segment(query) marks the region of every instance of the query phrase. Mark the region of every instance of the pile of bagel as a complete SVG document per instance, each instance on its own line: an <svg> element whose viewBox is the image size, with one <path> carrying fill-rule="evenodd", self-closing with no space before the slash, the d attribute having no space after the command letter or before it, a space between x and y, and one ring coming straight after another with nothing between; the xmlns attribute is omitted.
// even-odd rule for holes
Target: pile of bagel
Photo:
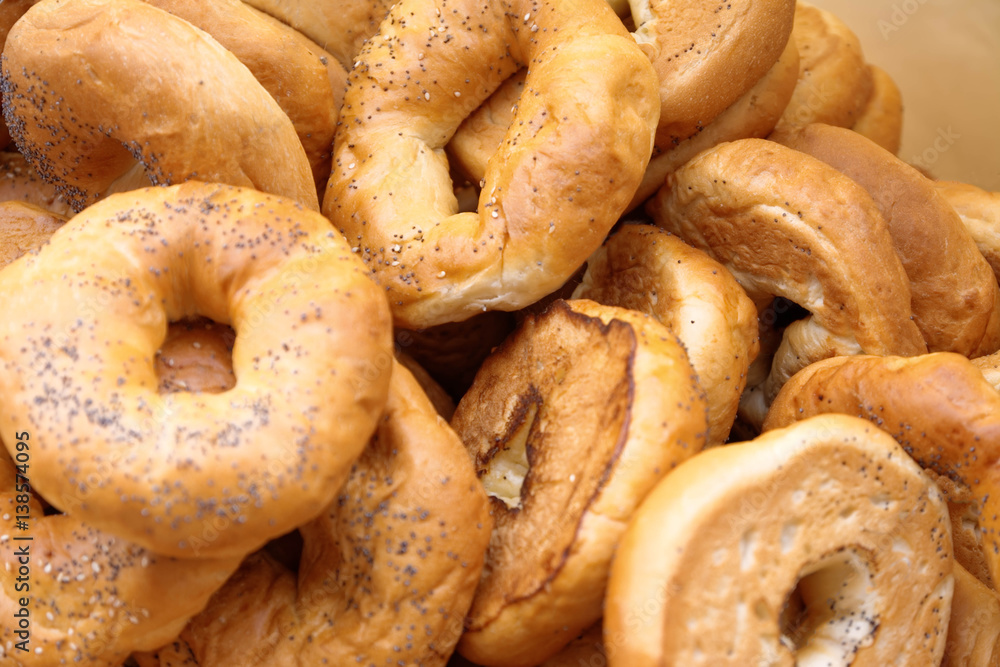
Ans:
<svg viewBox="0 0 1000 667"><path fill-rule="evenodd" d="M0 3L0 441L0 667L344 666L614 667L815 665L1000 666L1000 193L939 179L898 159L904 106L890 75L866 61L857 37L833 14L797 0L396 0L14 0Z"/></svg>

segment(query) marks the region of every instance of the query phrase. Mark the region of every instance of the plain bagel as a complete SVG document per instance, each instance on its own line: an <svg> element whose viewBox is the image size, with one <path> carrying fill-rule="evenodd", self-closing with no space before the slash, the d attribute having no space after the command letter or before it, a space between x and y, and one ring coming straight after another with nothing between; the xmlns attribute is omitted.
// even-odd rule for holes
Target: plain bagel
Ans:
<svg viewBox="0 0 1000 667"><path fill-rule="evenodd" d="M496 526L487 553L487 565L457 650L477 664L501 667L533 667L554 655L600 618L608 571L615 547L633 510L653 486L676 465L704 447L708 430L705 398L680 342L666 327L647 315L586 300L557 301L539 315L528 315L517 330L483 363L473 384L458 405L452 423L473 458L479 476L488 493Z"/></svg>
<svg viewBox="0 0 1000 667"><path fill-rule="evenodd" d="M347 237L386 292L398 327L419 328L466 319L485 310L518 310L557 289L598 248L634 193L649 159L658 113L655 74L648 60L604 0L583 0L569 4L539 0L507 0L485 4L467 0L400 0L381 24L380 32L365 44L351 73L335 144L333 170L322 210ZM443 149L463 119L475 110L506 78L530 62L524 93L505 139L483 180L477 212L459 213Z"/></svg>
<svg viewBox="0 0 1000 667"><path fill-rule="evenodd" d="M748 442L710 449L681 464L658 485L634 515L619 546L612 571L605 611L605 642L617 647L608 653L610 667L793 665L880 667L887 665L938 665L944 652L953 588L951 543L946 504L935 486L890 436L858 418L829 415L806 420Z"/></svg>
<svg viewBox="0 0 1000 667"><path fill-rule="evenodd" d="M386 301L344 241L323 217L290 200L232 186L191 182L166 188L150 188L112 196L72 218L37 254L26 255L0 272L0 302L14 314L0 323L0 426L4 433L26 430L38 435L33 484L56 507L157 552L182 557L243 555L314 517L331 499L373 430L388 390L388 372L368 372L392 354L389 314ZM170 323L198 314L233 327L237 336L232 353L237 385L222 394L159 393L153 360Z"/></svg>

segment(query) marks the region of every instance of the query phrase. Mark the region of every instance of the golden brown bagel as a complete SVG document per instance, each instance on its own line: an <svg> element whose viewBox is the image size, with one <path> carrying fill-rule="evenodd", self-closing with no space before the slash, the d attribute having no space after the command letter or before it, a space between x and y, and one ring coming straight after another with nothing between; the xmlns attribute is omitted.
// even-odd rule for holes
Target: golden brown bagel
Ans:
<svg viewBox="0 0 1000 667"><path fill-rule="evenodd" d="M131 651L155 649L176 635L238 567L240 558L180 560L155 554L69 515L46 515L31 486L33 473L40 469L34 457L40 433L5 430L5 441L11 453L26 465L19 472L6 451L0 448L0 557L5 567L0 569L0 664L13 667L53 667L72 663L97 667L118 667ZM15 616L23 608L27 609L26 630ZM27 531L17 528L16 516L27 516ZM24 652L16 646L24 640Z"/></svg>
<svg viewBox="0 0 1000 667"><path fill-rule="evenodd" d="M893 440L865 421L841 415L816 417L747 442L708 450L681 464L653 490L634 515L616 554L605 609L605 641L622 643L609 655L611 667L794 665L878 666L939 664L944 650L953 588L951 544L946 504L935 486Z"/></svg>
<svg viewBox="0 0 1000 667"><path fill-rule="evenodd" d="M3 102L8 125L16 144L42 178L53 183L76 211L113 191L136 188L143 184L165 185L195 179L228 183L291 197L309 208L318 209L316 190L305 152L287 115L241 63L215 40L185 21L138 0L44 0L30 9L9 33L3 60Z"/></svg>
<svg viewBox="0 0 1000 667"><path fill-rule="evenodd" d="M778 128L796 127L818 122L844 127L851 127L861 118L874 86L872 73L865 62L860 42L851 30L835 15L799 0L796 5L793 29L791 35L798 48L800 56L800 69L799 80L788 106L777 124Z"/></svg>
<svg viewBox="0 0 1000 667"><path fill-rule="evenodd" d="M479 580L492 523L485 495L459 438L437 414L413 377L401 365L393 364L390 397L376 433L334 501L319 518L299 528L305 543L297 575L262 551L250 557L182 633L200 667L264 664L269 665L416 665L444 667L461 633L463 620Z"/></svg>
<svg viewBox="0 0 1000 667"><path fill-rule="evenodd" d="M274 99L291 120L309 161L317 190L321 193L329 177L333 138L346 83L346 71L318 46L296 30L238 0L143 0L148 3L183 19L206 32L240 60Z"/></svg>
<svg viewBox="0 0 1000 667"><path fill-rule="evenodd" d="M995 275L1000 277L1000 193L987 191L972 185L953 181L934 181L933 186L947 201L959 216L981 252L993 270Z"/></svg>
<svg viewBox="0 0 1000 667"><path fill-rule="evenodd" d="M869 419L893 436L918 463L970 489L979 513L979 531L992 582L1000 581L1000 521L997 516L998 494L997 444L1000 440L1000 395L965 357L951 353L935 353L910 358L860 356L829 359L812 364L790 380L775 399L764 425L765 429L777 428L819 413L843 413ZM963 563L971 571L976 565Z"/></svg>
<svg viewBox="0 0 1000 667"><path fill-rule="evenodd" d="M198 663L188 644L183 639L178 638L153 652L134 653L131 657L139 667L198 667Z"/></svg>
<svg viewBox="0 0 1000 667"><path fill-rule="evenodd" d="M777 61L789 40L796 11L795 0L735 0L718 4L698 1L654 0L629 0L636 28L632 35L650 57L660 83L659 94L661 106L656 142L658 149L667 150L700 131L756 84Z"/></svg>
<svg viewBox="0 0 1000 667"><path fill-rule="evenodd" d="M392 358L388 305L346 244L323 217L290 200L236 187L190 182L176 187L144 189L107 198L73 218L36 254L24 256L0 272L0 306L22 316L0 322L0 429L37 433L33 484L54 506L160 553L182 557L243 555L314 517L332 498L374 428L388 389L388 372L368 372L380 357ZM237 385L223 394L158 393L154 359L170 323L196 314L233 327L238 335L232 352ZM141 442L143 456L130 454Z"/></svg>
<svg viewBox="0 0 1000 667"><path fill-rule="evenodd" d="M895 248L909 279L913 317L930 351L950 351L974 358L1000 349L1000 289L996 278L954 209L936 192L932 182L910 166L870 140L850 130L817 123L798 129L774 132L771 139L823 161L861 185L871 196L888 227Z"/></svg>
<svg viewBox="0 0 1000 667"><path fill-rule="evenodd" d="M219 393L230 389L237 383L233 369L232 352L236 333L229 327L200 318L170 324L163 342L155 357L155 369L159 381L158 390L162 393L173 393L181 391Z"/></svg>
<svg viewBox="0 0 1000 667"><path fill-rule="evenodd" d="M889 74L879 67L869 64L868 66L872 74L873 86L871 96L851 129L869 139L891 153L897 154L900 148L902 135L903 106L901 92Z"/></svg>
<svg viewBox="0 0 1000 667"><path fill-rule="evenodd" d="M630 309L651 315L669 328L682 342L708 400L710 430L709 444L724 444L735 418L740 397L746 385L746 373L759 348L756 308L726 268L703 252L687 245L676 236L650 225L624 225L591 257L582 282L572 294L575 299L588 299L607 305Z"/></svg>
<svg viewBox="0 0 1000 667"><path fill-rule="evenodd" d="M811 361L835 354L855 353L912 355L926 352L926 345L911 318L909 282L893 247L887 227L870 196L856 183L815 158L766 140L746 139L708 149L668 177L665 187L647 204L647 210L658 225L708 253L730 270L755 303L765 303L772 296L782 296L804 307L812 316L799 322L785 338L785 352L780 347L767 381L744 410L745 417L759 424L766 406L786 378Z"/></svg>
<svg viewBox="0 0 1000 667"><path fill-rule="evenodd" d="M397 346L395 354L396 361L407 369L414 377L434 407L437 413L446 421L450 421L456 407L455 402L443 387L412 357L404 352Z"/></svg>
<svg viewBox="0 0 1000 667"><path fill-rule="evenodd" d="M335 57L348 72L352 69L357 55L365 41L376 33L380 23L393 4L392 0L340 0L336 2L311 0L243 0L249 5L274 17L298 30Z"/></svg>
<svg viewBox="0 0 1000 667"><path fill-rule="evenodd" d="M24 254L41 246L65 223L66 218L36 206L18 201L2 201L0 205L0 268L5 266Z"/></svg>
<svg viewBox="0 0 1000 667"><path fill-rule="evenodd" d="M71 216L73 212L70 206L58 195L55 186L43 181L19 152L3 151L0 155L0 201L19 201L35 205L62 216Z"/></svg>
<svg viewBox="0 0 1000 667"><path fill-rule="evenodd" d="M956 562L953 570L955 581L946 647L941 667L1000 667L1000 597Z"/></svg>
<svg viewBox="0 0 1000 667"><path fill-rule="evenodd" d="M440 0L403 0L395 5L376 36L366 43L350 76L335 145L334 166L322 210L355 246L388 296L397 326L416 329L468 318L484 310L516 310L555 290L596 250L631 198L648 161L657 117L655 72L615 14L603 0L578 0L568 3L509 0L488 4L457 0L443 7ZM510 75L529 62L531 66L515 118L484 179L477 213L459 213L443 150L458 125Z"/></svg>
<svg viewBox="0 0 1000 667"><path fill-rule="evenodd" d="M528 315L519 327L485 362L456 410L452 423L472 457L489 496L496 525L487 554L487 565L457 650L475 663L493 666L535 666L552 656L600 618L607 574L617 541L633 509L663 474L704 447L707 429L705 398L679 341L660 323L646 315L585 300L554 302L542 315Z"/></svg>

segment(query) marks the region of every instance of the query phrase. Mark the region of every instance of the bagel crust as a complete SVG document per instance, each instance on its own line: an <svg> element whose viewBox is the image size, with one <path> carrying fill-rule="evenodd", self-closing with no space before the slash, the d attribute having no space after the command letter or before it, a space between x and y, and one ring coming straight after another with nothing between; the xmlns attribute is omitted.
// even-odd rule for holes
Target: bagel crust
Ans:
<svg viewBox="0 0 1000 667"><path fill-rule="evenodd" d="M5 117L15 143L42 178L53 183L76 212L112 192L150 185L167 185L195 179L253 188L291 198L314 210L319 208L315 185L306 154L287 115L240 61L211 37L187 22L139 0L48 0L33 6L11 30L2 57L2 86Z"/></svg>
<svg viewBox="0 0 1000 667"><path fill-rule="evenodd" d="M611 667L798 665L881 667L888 665L938 665L944 652L953 588L951 542L946 505L937 488L892 439L865 421L841 415L824 415L766 434L753 441L710 449L683 463L654 489L634 515L616 553L605 610L605 638Z"/></svg>
<svg viewBox="0 0 1000 667"><path fill-rule="evenodd" d="M366 43L351 74L335 142L333 170L322 210L354 245L389 298L397 326L419 328L466 319L483 310L519 310L560 287L600 245L634 193L649 159L658 113L656 76L649 62L604 0L503 0L492 4L467 0L403 0L395 5L376 36ZM459 213L443 149L458 127L509 75L531 63L514 119L483 180L477 212Z"/></svg>
<svg viewBox="0 0 1000 667"><path fill-rule="evenodd" d="M38 435L33 486L57 507L159 553L182 557L243 555L314 517L330 500L371 433L387 396L389 373L378 371L392 356L389 312L383 297L345 243L323 217L289 200L231 186L192 182L167 188L151 188L112 196L72 218L36 255L27 255L0 272L0 306L21 316L0 322L0 427L4 436L25 430ZM197 315L234 327L237 336L232 354L237 386L220 394L160 393L153 360L170 323Z"/></svg>

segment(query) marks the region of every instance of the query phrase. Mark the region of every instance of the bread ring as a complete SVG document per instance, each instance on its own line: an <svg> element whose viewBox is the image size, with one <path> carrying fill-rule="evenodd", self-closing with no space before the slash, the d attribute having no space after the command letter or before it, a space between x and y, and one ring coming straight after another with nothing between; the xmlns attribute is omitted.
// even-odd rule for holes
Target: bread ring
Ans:
<svg viewBox="0 0 1000 667"><path fill-rule="evenodd" d="M296 30L238 0L143 0L148 3L183 19L206 32L240 60L274 99L291 120L309 161L317 190L322 192L330 175L333 137L346 82L346 71L318 46Z"/></svg>
<svg viewBox="0 0 1000 667"><path fill-rule="evenodd" d="M603 0L583 0L572 5L515 0L487 4L458 0L443 8L439 0L401 0L383 22L378 36L366 43L351 74L335 143L334 166L322 210L357 248L389 298L397 326L419 328L465 319L484 310L516 310L557 289L599 246L633 194L648 161L657 117L655 72L614 13ZM463 118L476 109L508 76L530 61L525 93L504 143L485 176L478 213L458 213L443 149Z"/></svg>
<svg viewBox="0 0 1000 667"><path fill-rule="evenodd" d="M591 256L582 282L572 294L575 299L589 299L604 304L644 312L665 324L682 342L708 400L710 430L709 444L724 444L735 417L740 397L745 387L747 369L758 353L757 314L753 304L729 272L703 252L687 245L677 237L655 227L646 225L625 225Z"/></svg>
<svg viewBox="0 0 1000 667"><path fill-rule="evenodd" d="M657 486L633 516L615 557L605 610L605 641L623 640L609 656L611 667L758 665L938 665L944 652L953 586L951 545L946 506L936 487L891 438L866 422L840 414L810 419L748 442L708 450L680 465Z"/></svg>
<svg viewBox="0 0 1000 667"><path fill-rule="evenodd" d="M493 666L534 666L550 657L599 619L608 571L616 543L633 509L663 474L704 447L707 427L705 398L680 343L660 322L632 311L580 301L556 301L540 316L529 315L515 332L483 364L472 387L461 400L451 423L474 459L479 476L488 492L496 525L487 554L487 566L457 650L475 663Z"/></svg>
<svg viewBox="0 0 1000 667"><path fill-rule="evenodd" d="M722 4L694 1L629 0L636 27L633 36L649 55L658 76L661 107L656 139L656 147L666 150L697 133L754 86L777 61L789 40L796 11L795 0L770 0L763 2L736 0Z"/></svg>
<svg viewBox="0 0 1000 667"><path fill-rule="evenodd" d="M307 36L336 58L347 71L351 70L364 42L376 33L380 23L393 4L392 0L359 0L331 2L317 2L313 0L243 0L247 4L276 18Z"/></svg>
<svg viewBox="0 0 1000 667"><path fill-rule="evenodd" d="M6 448L26 462L27 481L19 475L6 451L0 447L0 558L7 567L0 569L0 612L5 620L0 625L0 664L22 667L46 667L79 663L95 667L118 667L131 651L154 649L176 635L193 615L200 611L211 596L239 566L239 558L179 560L158 555L68 515L46 515L38 498L30 492L34 472L40 470L33 456L39 444L36 434L4 429ZM19 636L20 623L14 615L27 608L27 629ZM27 532L16 527L15 515L29 515ZM28 512L16 511L23 495L29 495ZM25 639L27 652L15 647ZM27 535L31 541L17 541Z"/></svg>
<svg viewBox="0 0 1000 667"><path fill-rule="evenodd" d="M969 184L952 181L932 181L934 187L948 202L960 217L963 223L998 278L1000 278L1000 192L990 192Z"/></svg>
<svg viewBox="0 0 1000 667"><path fill-rule="evenodd" d="M793 41L788 40L784 51L768 72L747 92L695 135L664 152L655 150L641 182L626 210L632 210L653 195L662 185L667 174L673 171L702 151L719 143L749 137L765 137L771 132L790 100L798 75L798 51ZM521 70L507 81L482 105L462 123L447 146L449 160L470 182L478 182L485 175L489 159L501 144L512 117L515 106L523 88L525 70Z"/></svg>
<svg viewBox="0 0 1000 667"><path fill-rule="evenodd" d="M371 371L380 357L392 358L388 306L345 243L324 218L287 199L229 186L191 182L167 188L151 188L112 196L71 219L38 254L25 256L0 272L0 306L22 315L0 322L0 406L0 428L37 433L34 486L57 507L159 553L181 557L243 555L315 516L331 499L370 434L387 395L388 372ZM233 358L238 383L223 394L158 394L153 359L169 323L198 314L233 327L237 334ZM128 453L142 442L143 457ZM98 471L112 460L111 473Z"/></svg>
<svg viewBox="0 0 1000 667"><path fill-rule="evenodd" d="M463 620L480 577L491 526L486 498L459 438L437 414L413 377L398 364L394 364L389 401L374 438L357 462L334 502L316 519L300 528L305 543L297 575L263 551L251 556L182 633L200 667L264 664L269 665L403 665L444 666L461 634Z"/></svg>
<svg viewBox="0 0 1000 667"><path fill-rule="evenodd" d="M862 356L828 359L811 365L790 380L775 399L764 425L764 429L777 428L818 413L843 413L868 419L895 437L918 463L966 487L971 491L978 512L982 549L993 582L1000 581L1000 520L998 516L996 445L1000 436L1000 394L990 386L966 358L952 353L935 353L911 358ZM968 570L976 565L963 563Z"/></svg>
<svg viewBox="0 0 1000 667"><path fill-rule="evenodd" d="M901 146L903 106L901 92L889 74L879 67L869 64L868 66L872 74L873 87L871 95L851 129L866 137L894 155L898 153Z"/></svg>
<svg viewBox="0 0 1000 667"><path fill-rule="evenodd" d="M864 59L860 42L852 31L835 15L799 0L796 4L794 23L791 35L798 48L800 56L800 71L799 80L788 106L777 124L778 128L798 127L817 122L843 127L851 127L861 118L874 86L873 76Z"/></svg>
<svg viewBox="0 0 1000 667"><path fill-rule="evenodd" d="M0 153L0 201L19 201L35 205L61 216L71 216L73 212L71 208L58 194L54 186L43 181L20 153L4 151Z"/></svg>
<svg viewBox="0 0 1000 667"><path fill-rule="evenodd" d="M138 187L140 183L171 184L194 178L253 188L289 197L318 210L316 190L306 155L289 118L237 58L203 32L176 17L138 0L45 0L30 9L10 32L2 60L3 100L8 125L15 142L42 178L53 183L76 211L111 192ZM151 76L150 72L167 72L170 76Z"/></svg>
<svg viewBox="0 0 1000 667"><path fill-rule="evenodd" d="M812 314L783 339L793 347L776 359L762 392L753 397L762 407L749 406L745 418L760 421L766 406L786 378L811 361L835 354L855 353L912 355L926 352L926 345L911 318L909 284L885 224L869 195L859 185L815 158L766 140L746 139L708 149L668 177L666 185L646 207L657 224L706 252L730 270L754 302L761 303L773 295L786 297Z"/></svg>
<svg viewBox="0 0 1000 667"><path fill-rule="evenodd" d="M65 218L33 205L17 201L0 201L0 267L4 267L22 255L41 246L64 224Z"/></svg>
<svg viewBox="0 0 1000 667"><path fill-rule="evenodd" d="M991 353L1000 348L1000 287L995 276L955 211L936 191L931 181L901 160L866 138L850 130L821 124L813 124L799 129L774 133L771 139L823 161L861 185L871 196L887 224L895 248L909 279L913 317L930 351L949 351L973 357Z"/></svg>
<svg viewBox="0 0 1000 667"><path fill-rule="evenodd" d="M962 667L983 666L994 667L1000 663L1000 598L997 593L980 582L960 565L955 562L954 571L955 583L945 653L940 667Z"/></svg>

